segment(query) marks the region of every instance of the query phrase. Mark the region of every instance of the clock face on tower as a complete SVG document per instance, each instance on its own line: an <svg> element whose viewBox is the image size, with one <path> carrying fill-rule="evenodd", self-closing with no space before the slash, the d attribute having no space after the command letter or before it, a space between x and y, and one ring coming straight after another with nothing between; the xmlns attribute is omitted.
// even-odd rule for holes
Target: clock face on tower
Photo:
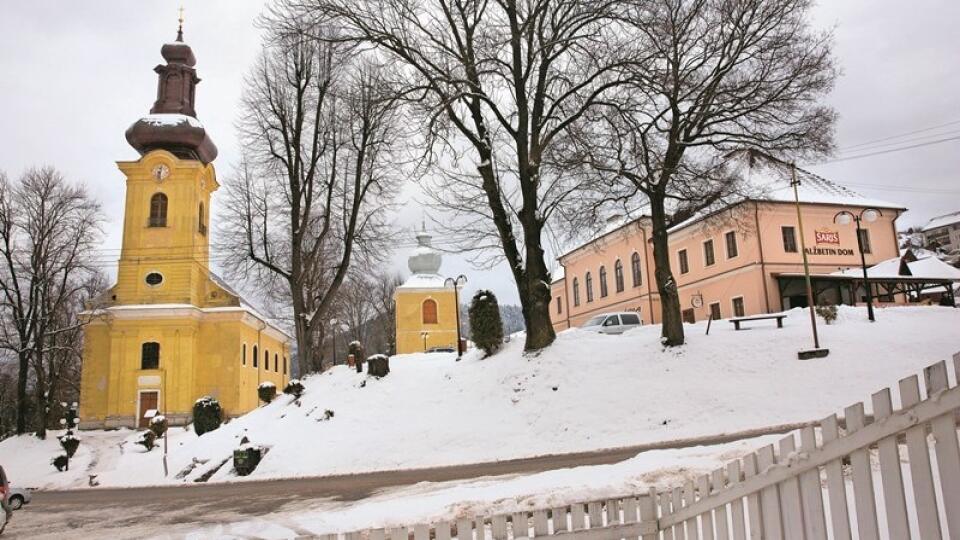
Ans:
<svg viewBox="0 0 960 540"><path fill-rule="evenodd" d="M170 170L168 166L164 164L160 164L155 166L152 170L152 174L155 180L162 181L169 176Z"/></svg>

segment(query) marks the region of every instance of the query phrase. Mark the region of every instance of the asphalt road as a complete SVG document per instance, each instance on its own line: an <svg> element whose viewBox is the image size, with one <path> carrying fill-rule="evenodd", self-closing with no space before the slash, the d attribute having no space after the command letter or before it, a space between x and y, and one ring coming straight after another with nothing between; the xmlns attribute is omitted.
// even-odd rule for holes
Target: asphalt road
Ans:
<svg viewBox="0 0 960 540"><path fill-rule="evenodd" d="M242 520L283 511L291 511L323 501L357 501L386 489L412 485L422 482L443 482L484 477L523 474L580 466L618 463L646 451L718 444L765 435L791 431L809 424L796 423L713 436L674 440L598 451L551 455L484 463L432 468L375 472L359 474L242 482L130 488L99 488L36 492L30 505L17 512L3 535L16 538L140 538L157 535L176 537L203 526Z"/></svg>

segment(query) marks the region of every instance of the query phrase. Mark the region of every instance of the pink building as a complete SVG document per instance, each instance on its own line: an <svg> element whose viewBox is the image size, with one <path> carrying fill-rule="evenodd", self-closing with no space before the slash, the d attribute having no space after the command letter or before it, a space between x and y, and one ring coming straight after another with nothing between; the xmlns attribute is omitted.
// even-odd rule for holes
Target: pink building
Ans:
<svg viewBox="0 0 960 540"><path fill-rule="evenodd" d="M723 318L773 312L807 305L797 214L789 171L762 165L744 172L748 185L756 188L756 193L717 211L684 222L671 230L669 247L673 274L677 281L684 320L690 322L710 318ZM614 311L637 311L644 325L661 322L659 300L655 281L649 217L642 216L618 223L590 241L559 256L560 270L551 287L553 299L551 310L555 330L577 327L595 314ZM808 255L816 303L851 304L865 302L866 292L861 281L853 280L847 270L861 266L855 223L837 224L834 219L838 212L847 211L857 215L866 208L878 209L881 214L874 222L863 221L863 250L868 266L899 256L895 221L905 209L899 205L865 197L807 171L797 169L804 228L802 232ZM906 296L872 282L876 302L906 302Z"/></svg>

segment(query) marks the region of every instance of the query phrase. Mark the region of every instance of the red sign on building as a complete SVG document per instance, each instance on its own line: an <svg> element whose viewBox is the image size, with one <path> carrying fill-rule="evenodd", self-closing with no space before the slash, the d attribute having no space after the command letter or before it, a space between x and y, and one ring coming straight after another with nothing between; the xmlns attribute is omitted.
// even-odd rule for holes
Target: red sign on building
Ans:
<svg viewBox="0 0 960 540"><path fill-rule="evenodd" d="M839 233L835 231L825 230L815 231L815 238L816 244L831 244L838 245L840 244Z"/></svg>

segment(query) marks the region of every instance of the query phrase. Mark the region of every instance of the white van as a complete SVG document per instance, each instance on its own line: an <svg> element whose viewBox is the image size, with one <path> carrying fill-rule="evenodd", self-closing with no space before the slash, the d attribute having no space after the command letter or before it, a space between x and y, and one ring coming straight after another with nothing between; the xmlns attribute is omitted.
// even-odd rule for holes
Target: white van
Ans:
<svg viewBox="0 0 960 540"><path fill-rule="evenodd" d="M634 312L618 312L614 313L605 313L594 316L581 326L581 329L606 334L621 334L627 330L639 327L642 324L638 313Z"/></svg>

